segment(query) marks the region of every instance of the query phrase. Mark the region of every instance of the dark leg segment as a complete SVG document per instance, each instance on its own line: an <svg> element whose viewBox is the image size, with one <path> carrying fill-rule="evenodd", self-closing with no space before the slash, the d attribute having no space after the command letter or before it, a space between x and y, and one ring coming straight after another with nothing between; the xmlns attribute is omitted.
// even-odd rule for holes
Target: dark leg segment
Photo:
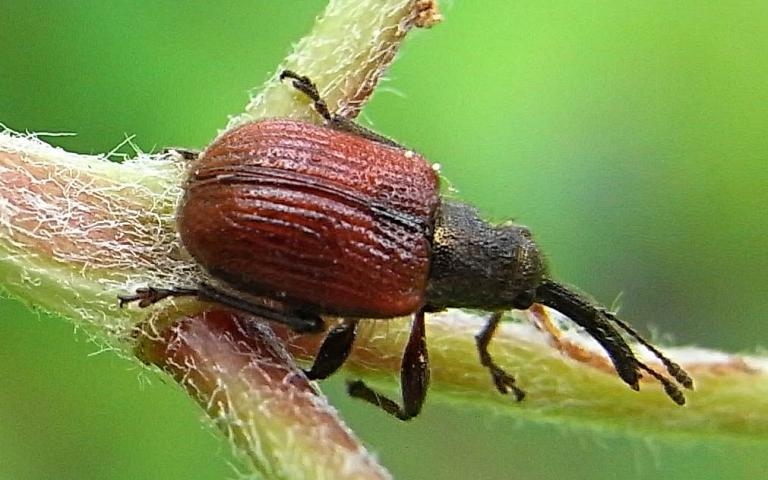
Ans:
<svg viewBox="0 0 768 480"><path fill-rule="evenodd" d="M279 75L280 80L291 79L293 87L305 94L313 103L314 108L327 122L333 122L335 116L331 114L326 103L321 97L316 85L307 76L303 76L289 70L283 70Z"/></svg>
<svg viewBox="0 0 768 480"><path fill-rule="evenodd" d="M147 287L137 289L134 295L118 295L120 307L124 307L127 303L138 302L139 308L145 308L166 298L184 296L194 296L203 301L210 301L250 313L263 318L285 324L297 332L315 332L323 329L323 321L318 315L303 315L288 311L283 312L239 298L231 294L218 290L206 283L202 283L196 288L189 288L177 287L168 289Z"/></svg>
<svg viewBox="0 0 768 480"><path fill-rule="evenodd" d="M489 370L497 389L503 394L513 393L517 401L521 401L526 394L520 388L516 386L514 377L508 374L494 363L488 350L488 346L497 328L503 314L500 312L494 312L488 320L486 324L483 328L475 337L478 352L481 364Z"/></svg>
<svg viewBox="0 0 768 480"><path fill-rule="evenodd" d="M180 155L184 161L191 161L195 160L200 156L201 152L200 150L191 149L180 147L167 147L162 149L162 154L176 153Z"/></svg>
<svg viewBox="0 0 768 480"><path fill-rule="evenodd" d="M313 101L313 106L320 116L324 118L328 126L335 129L355 134L379 143L405 150L403 146L393 140L379 134L369 129L358 124L351 119L330 112L326 102L321 97L316 85L307 76L303 76L289 70L284 70L280 73L279 80L291 79L293 87L306 95L309 99Z"/></svg>
<svg viewBox="0 0 768 480"><path fill-rule="evenodd" d="M342 323L332 329L325 338L315 358L311 369L304 372L310 380L320 380L328 377L341 367L348 357L351 351L356 334L356 330L358 319L345 319Z"/></svg>
<svg viewBox="0 0 768 480"><path fill-rule="evenodd" d="M419 414L425 400L429 383L429 373L428 356L425 333L424 310L419 310L414 316L409 339L404 352L401 365L401 387L403 403L402 407L392 400L376 392L367 386L361 381L348 382L348 392L350 396L362 399L382 409L401 420L409 420Z"/></svg>

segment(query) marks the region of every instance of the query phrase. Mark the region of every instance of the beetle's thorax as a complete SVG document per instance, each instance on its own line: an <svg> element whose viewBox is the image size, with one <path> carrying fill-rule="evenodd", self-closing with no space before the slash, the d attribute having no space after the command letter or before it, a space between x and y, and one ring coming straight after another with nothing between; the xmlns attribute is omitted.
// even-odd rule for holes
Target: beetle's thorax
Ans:
<svg viewBox="0 0 768 480"><path fill-rule="evenodd" d="M437 212L432 247L432 262L426 298L426 303L431 310L449 307L481 308L487 310L529 307L533 300L534 291L541 281L545 268L541 255L528 230L524 227L509 224L493 225L481 219L476 209L463 203L444 199Z"/></svg>

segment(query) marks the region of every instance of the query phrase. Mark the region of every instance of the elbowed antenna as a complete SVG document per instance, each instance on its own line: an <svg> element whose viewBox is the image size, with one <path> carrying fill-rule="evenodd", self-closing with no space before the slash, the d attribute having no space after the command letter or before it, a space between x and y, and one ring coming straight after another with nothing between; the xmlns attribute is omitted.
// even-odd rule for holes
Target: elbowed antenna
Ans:
<svg viewBox="0 0 768 480"><path fill-rule="evenodd" d="M628 334L654 354L662 363L665 367L668 373L674 377L676 381L689 390L693 390L694 386L693 380L681 366L668 358L655 347L646 340L635 330L625 322L616 317L613 313L601 309L601 311L608 319L616 324Z"/></svg>
<svg viewBox="0 0 768 480"><path fill-rule="evenodd" d="M685 397L678 387L670 380L652 369L638 359L614 325L615 324L651 351L662 363L670 374L684 387L692 389L693 383L690 377L679 365L669 359L638 334L635 330L602 307L589 300L585 296L549 279L544 279L537 288L535 302L552 308L560 312L585 329L607 352L620 378L635 390L639 389L640 370L646 372L661 383L667 395L679 405L685 404Z"/></svg>

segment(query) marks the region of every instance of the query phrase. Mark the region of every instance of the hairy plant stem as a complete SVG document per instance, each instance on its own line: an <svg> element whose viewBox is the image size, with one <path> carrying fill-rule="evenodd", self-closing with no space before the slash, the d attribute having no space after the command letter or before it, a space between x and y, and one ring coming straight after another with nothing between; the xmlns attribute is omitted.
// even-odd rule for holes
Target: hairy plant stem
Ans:
<svg viewBox="0 0 768 480"><path fill-rule="evenodd" d="M0 280L8 292L42 308L68 317L91 332L97 341L130 351L135 326L147 321L146 310L116 308L116 294L129 292L134 286L189 284L200 273L178 250L173 211L183 173L179 159L142 157L117 165L100 158L76 155L48 146L38 140L6 132L0 135ZM462 399L499 405L505 413L550 421L571 421L663 434L716 435L759 438L768 435L768 359L697 349L666 349L667 353L693 374L697 386L685 407L674 406L651 381L643 384L640 393L633 392L617 379L607 361L590 340L577 332L569 332L568 342L557 342L531 325L528 312L513 315L524 322L503 324L491 347L498 362L514 373L529 396L519 405L498 394L477 361L473 335L483 323L483 315L454 311L428 316L428 333L433 372L433 397ZM364 322L347 369L372 381L391 385L408 327L407 319ZM300 358L309 359L323 336L292 334L277 327L276 332L288 341L289 349ZM207 307L186 299L154 310L163 314L184 307L178 315L193 313Z"/></svg>

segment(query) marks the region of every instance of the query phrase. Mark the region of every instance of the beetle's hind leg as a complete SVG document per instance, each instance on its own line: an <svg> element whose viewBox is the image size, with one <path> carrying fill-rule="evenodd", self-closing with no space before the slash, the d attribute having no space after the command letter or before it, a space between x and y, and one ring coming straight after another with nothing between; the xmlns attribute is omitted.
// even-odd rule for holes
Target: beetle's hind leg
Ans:
<svg viewBox="0 0 768 480"><path fill-rule="evenodd" d="M503 314L502 312L494 312L489 318L482 330L475 335L476 344L481 364L489 370L496 387L502 394L506 394L511 393L515 395L517 401L521 401L525 397L525 392L515 385L515 378L496 365L488 351L488 347L496 331Z"/></svg>
<svg viewBox="0 0 768 480"><path fill-rule="evenodd" d="M409 339L403 354L401 366L401 386L403 405L402 407L396 402L376 392L359 380L348 383L348 393L353 397L359 398L372 404L401 420L409 420L419 414L425 400L429 384L429 372L428 357L425 334L424 311L420 309L414 316Z"/></svg>
<svg viewBox="0 0 768 480"><path fill-rule="evenodd" d="M167 298L190 296L196 297L200 300L214 302L252 314L259 317L285 324L293 330L299 332L316 332L322 330L324 323L320 316L309 314L301 314L297 312L278 310L265 305L254 303L217 289L207 283L200 283L197 288L176 287L172 288L164 288L146 287L138 288L134 294L128 295L118 295L120 308L137 301L140 308L148 307Z"/></svg>
<svg viewBox="0 0 768 480"><path fill-rule="evenodd" d="M118 295L119 305L122 308L128 304L138 302L139 308L146 308L167 298L173 297L194 296L198 296L198 290L192 288L176 287L167 289L166 288L145 287L137 288L134 294L128 295Z"/></svg>

